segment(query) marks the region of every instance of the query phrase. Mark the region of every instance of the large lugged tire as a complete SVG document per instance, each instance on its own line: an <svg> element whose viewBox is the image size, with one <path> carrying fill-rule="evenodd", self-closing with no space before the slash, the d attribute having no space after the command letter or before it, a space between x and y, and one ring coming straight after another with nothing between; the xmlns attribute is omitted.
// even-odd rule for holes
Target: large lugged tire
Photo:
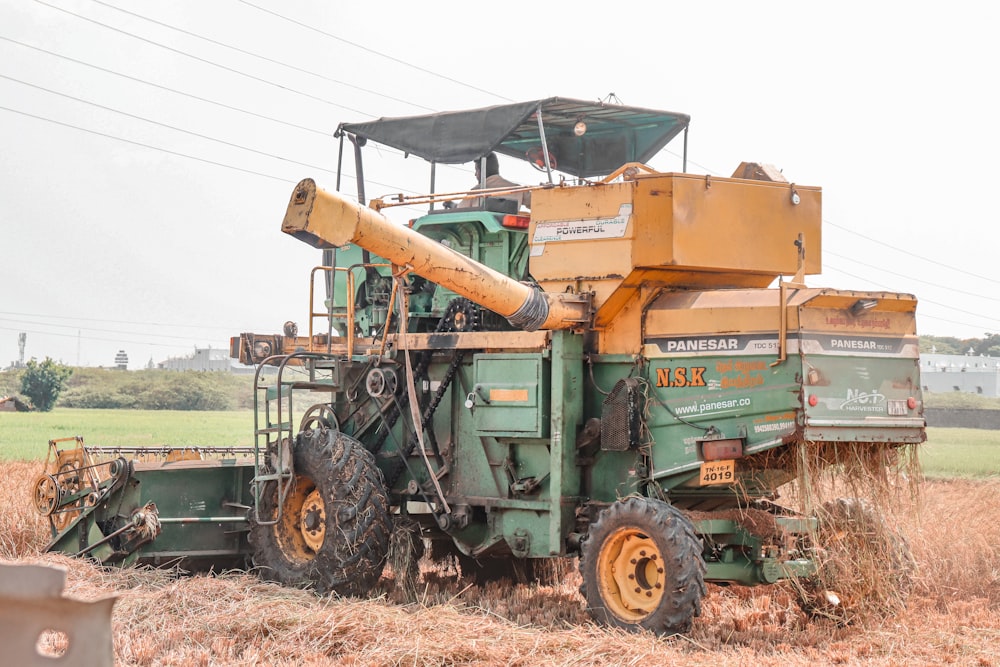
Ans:
<svg viewBox="0 0 1000 667"><path fill-rule="evenodd" d="M632 630L643 629L666 635L688 632L694 617L699 615L705 590L704 580L705 566L702 555L702 544L688 518L671 505L656 499L633 497L613 504L601 512L582 545L580 564L583 581L582 591L592 616L599 622Z"/></svg>
<svg viewBox="0 0 1000 667"><path fill-rule="evenodd" d="M363 596L378 582L387 558L393 523L382 478L371 454L357 441L335 430L321 428L299 434L293 452L296 479L283 504L281 518L274 526L252 523L249 538L254 550L253 561L263 578L291 586L312 588L322 593L334 593L346 596ZM261 498L259 517L273 519L278 501L277 485L270 481Z"/></svg>

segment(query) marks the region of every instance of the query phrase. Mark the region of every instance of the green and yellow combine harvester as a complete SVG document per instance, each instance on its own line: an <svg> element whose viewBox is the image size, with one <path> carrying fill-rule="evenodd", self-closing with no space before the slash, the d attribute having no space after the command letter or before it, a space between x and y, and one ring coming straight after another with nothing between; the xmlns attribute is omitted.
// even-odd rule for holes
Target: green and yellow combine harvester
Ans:
<svg viewBox="0 0 1000 667"><path fill-rule="evenodd" d="M925 440L913 295L806 287L803 277L821 270L821 190L790 183L770 166L743 162L732 178L656 171L644 164L679 134L687 147L688 115L558 97L488 108L339 125L341 148L353 146L359 176L365 144L389 146L431 163L430 194L366 200L361 179L356 198L323 189L308 178L294 188L281 231L322 250L322 264L313 269L306 336L290 321L280 334L244 333L232 340L232 356L257 365L254 447L213 452L89 448L80 440L52 443L47 471L34 486L34 503L52 522L52 549L109 563L150 563L215 568L251 565L267 579L328 593L364 596L380 579L394 531L407 531L436 558L451 558L474 579L531 578L542 560L578 555L586 605L600 622L663 633L684 632L699 612L707 581L753 585L814 577L818 570L815 516L777 504L778 489L802 474L806 461L836 467L846 450L889 465L894 451ZM474 192L433 194L435 166L486 160L491 152L532 162L546 174L542 186L482 188ZM407 225L393 223L382 211L398 205L427 206L428 212Z"/></svg>

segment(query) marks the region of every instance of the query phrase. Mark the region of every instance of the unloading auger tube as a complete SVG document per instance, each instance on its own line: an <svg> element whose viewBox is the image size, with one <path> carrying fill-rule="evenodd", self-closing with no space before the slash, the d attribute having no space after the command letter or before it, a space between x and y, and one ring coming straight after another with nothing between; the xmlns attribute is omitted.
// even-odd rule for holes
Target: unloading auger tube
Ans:
<svg viewBox="0 0 1000 667"><path fill-rule="evenodd" d="M417 274L507 318L512 325L527 331L565 329L587 324L590 303L579 295L546 293L506 276L406 227L394 223L379 212L317 187L313 179L304 179L295 187L282 226L283 231L317 248L331 248L353 243L397 265L405 267Z"/></svg>

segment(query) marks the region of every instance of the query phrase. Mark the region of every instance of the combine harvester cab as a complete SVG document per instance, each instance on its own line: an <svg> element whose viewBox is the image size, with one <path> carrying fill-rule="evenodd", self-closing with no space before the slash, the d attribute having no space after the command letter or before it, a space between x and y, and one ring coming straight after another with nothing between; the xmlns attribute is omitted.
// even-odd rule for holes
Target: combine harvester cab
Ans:
<svg viewBox="0 0 1000 667"><path fill-rule="evenodd" d="M520 104L341 125L337 136L353 145L358 166L367 143L390 146L431 163L431 195L388 195L367 203L363 182L352 198L303 179L291 194L281 231L324 251L312 273L307 332L290 320L281 334L244 333L232 340L232 356L258 365L248 547L259 573L281 583L352 595L365 595L382 574L392 532L406 532L434 558L453 558L474 579L532 578L543 559L579 555L586 605L602 623L663 633L684 632L700 610L705 581L753 585L816 577L815 516L777 505L779 488L815 469L836 472L846 458L859 456L884 472L901 448L924 441L913 296L810 288L803 280L821 270L821 191L790 183L769 166L744 162L732 178L655 171L646 164L673 138L688 130L685 114L551 97ZM540 185L434 194L435 166L483 160L491 152L533 163L546 173ZM392 206L427 204L429 212L405 226L382 214ZM475 206L440 209L438 203L476 196ZM515 203L530 191L530 212Z"/></svg>

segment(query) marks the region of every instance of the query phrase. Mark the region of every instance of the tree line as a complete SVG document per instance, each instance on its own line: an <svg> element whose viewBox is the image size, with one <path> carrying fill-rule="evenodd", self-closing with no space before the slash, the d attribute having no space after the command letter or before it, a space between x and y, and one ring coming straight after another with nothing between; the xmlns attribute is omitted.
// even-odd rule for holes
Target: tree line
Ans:
<svg viewBox="0 0 1000 667"><path fill-rule="evenodd" d="M1000 334L985 333L983 338L962 338L942 336L920 336L920 352L925 353L952 354L972 354L976 356L989 356L1000 357Z"/></svg>
<svg viewBox="0 0 1000 667"><path fill-rule="evenodd" d="M38 411L50 411L53 407L160 410L234 410L252 407L252 376L215 372L189 371L177 372L157 370L129 371L95 368L71 368L47 358L41 362L31 359L23 368L0 372L0 396L21 394Z"/></svg>

